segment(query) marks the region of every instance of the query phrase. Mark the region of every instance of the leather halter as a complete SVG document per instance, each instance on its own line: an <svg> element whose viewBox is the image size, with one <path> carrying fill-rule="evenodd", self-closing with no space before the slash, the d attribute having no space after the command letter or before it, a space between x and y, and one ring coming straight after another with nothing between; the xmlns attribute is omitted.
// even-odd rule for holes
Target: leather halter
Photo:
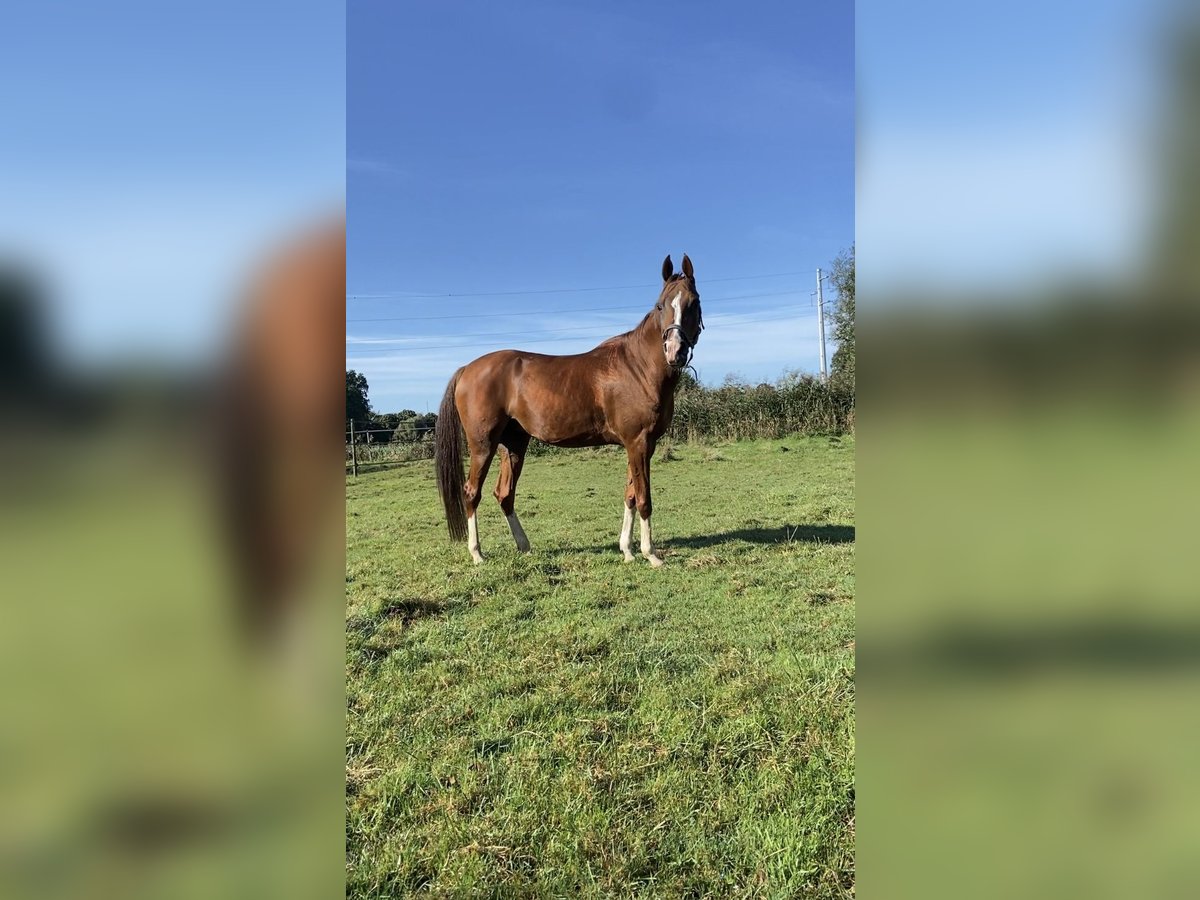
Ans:
<svg viewBox="0 0 1200 900"><path fill-rule="evenodd" d="M673 332L677 331L685 352L685 356L682 363L678 363L670 364L673 369L680 370L687 368L689 364L695 344L689 340L681 325L673 323L664 330L662 336L662 340L665 345L669 335Z"/></svg>
<svg viewBox="0 0 1200 900"><path fill-rule="evenodd" d="M678 364L669 364L675 371L681 371L689 367L692 354L696 342L690 340L680 324L673 323L663 330L661 339L664 346L671 333L677 331L686 354L682 363ZM698 310L700 332L704 328L702 312ZM661 302L654 307L660 312L665 308ZM697 304L699 299L697 294ZM699 336L698 331L697 340Z"/></svg>

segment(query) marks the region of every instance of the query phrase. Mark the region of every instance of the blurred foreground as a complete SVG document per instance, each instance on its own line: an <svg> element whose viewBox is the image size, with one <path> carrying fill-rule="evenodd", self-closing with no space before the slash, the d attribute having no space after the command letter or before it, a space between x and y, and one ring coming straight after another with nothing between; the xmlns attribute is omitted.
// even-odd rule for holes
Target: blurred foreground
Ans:
<svg viewBox="0 0 1200 900"><path fill-rule="evenodd" d="M5 599L0 651L0 897L331 897L343 888L342 530L337 441L313 442L313 421L336 436L343 402L312 386L337 383L344 335L341 210L344 205L344 6L331 2L176 5L118 0L100 5L37 4L6 9L1 81L6 123L0 154L0 560ZM321 241L334 248L325 257L310 248Z"/></svg>
<svg viewBox="0 0 1200 900"><path fill-rule="evenodd" d="M9 271L1 302L10 347L4 379L0 551L9 604L0 638L5 710L0 783L0 893L6 896L332 896L341 890L342 567L341 482L337 472L343 274L343 229L325 227L286 254L274 256L240 312L220 368L74 367L57 359L36 328L40 306L27 277Z"/></svg>
<svg viewBox="0 0 1200 900"><path fill-rule="evenodd" d="M860 221L858 834L861 895L865 897L1162 897L1200 895L1200 612L1195 547L1200 534L1200 194L1194 177L1200 130L1200 33L1195 16L1145 5L1051 11L1019 4L941 49L948 58L939 74L978 88L973 111L924 108L955 134L985 129L995 138L971 180L956 181L972 162L954 156L962 141L924 159L925 171L949 173L923 209L873 207ZM1117 105L1113 83L1093 83L1070 103L1054 102L1082 81L1079 72L1161 79L1135 112L1158 111L1161 126L1128 180L1100 179L1066 212L1056 207L1056 187L1091 169L1113 146L1100 142L1065 162L1037 141L1046 122L1070 129L1088 110ZM903 274L867 236L889 215L919 233L931 208L947 214ZM1089 244L1088 220L1112 227L1110 194L1137 180L1154 186L1135 200L1148 211L1145 227L1126 229L1112 253L1098 234ZM889 130L868 115L862 123L868 196L872 158L887 157ZM1149 52L1131 71L1106 55L1107 40L1126 51L1147 34ZM919 55L938 35L892 32L890 39ZM937 79L943 56L926 59L925 74L944 98L956 89ZM964 233L987 264L961 263ZM1074 220L1082 230L1047 228L1046 222ZM1073 254L1082 244L1094 257L1083 266ZM1098 21L1121 25L1098 38ZM1012 57L1005 68L992 68L994 57Z"/></svg>

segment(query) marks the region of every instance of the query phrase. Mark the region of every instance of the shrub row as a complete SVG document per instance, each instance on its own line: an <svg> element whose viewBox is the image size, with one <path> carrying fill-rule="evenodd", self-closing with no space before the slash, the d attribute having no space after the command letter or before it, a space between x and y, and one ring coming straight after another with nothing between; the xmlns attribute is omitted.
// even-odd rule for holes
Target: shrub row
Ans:
<svg viewBox="0 0 1200 900"><path fill-rule="evenodd" d="M676 395L673 423L664 443L698 443L773 438L794 434L839 434L854 430L855 397L851 390L806 376L788 376L773 384L750 385L732 382L717 388L704 388L687 377ZM358 449L359 466L433 458L433 432L426 432L403 440L398 432L389 443L359 444ZM540 455L559 451L536 440L530 446L529 454ZM347 444L346 459L350 465L350 448Z"/></svg>
<svg viewBox="0 0 1200 900"><path fill-rule="evenodd" d="M755 387L731 382L715 390L685 384L676 397L675 413L669 437L675 442L719 441L784 437L790 434L838 434L853 430L855 397L851 391L821 382L813 377L785 377L775 384L761 384Z"/></svg>

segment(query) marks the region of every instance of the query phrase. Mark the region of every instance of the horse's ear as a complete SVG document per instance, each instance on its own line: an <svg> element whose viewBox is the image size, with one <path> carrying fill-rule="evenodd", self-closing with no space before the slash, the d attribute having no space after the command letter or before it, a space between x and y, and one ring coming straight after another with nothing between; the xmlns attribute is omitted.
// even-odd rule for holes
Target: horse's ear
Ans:
<svg viewBox="0 0 1200 900"><path fill-rule="evenodd" d="M682 272L687 277L694 280L694 272L692 263L685 252L682 262Z"/></svg>
<svg viewBox="0 0 1200 900"><path fill-rule="evenodd" d="M668 254L663 262L662 271L662 275L664 282L669 281L674 272L673 263L669 254Z"/></svg>

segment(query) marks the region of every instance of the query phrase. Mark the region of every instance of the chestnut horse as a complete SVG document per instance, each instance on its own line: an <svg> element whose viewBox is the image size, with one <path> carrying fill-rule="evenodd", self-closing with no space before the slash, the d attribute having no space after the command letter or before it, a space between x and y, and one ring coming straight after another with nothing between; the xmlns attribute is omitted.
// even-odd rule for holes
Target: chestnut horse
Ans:
<svg viewBox="0 0 1200 900"><path fill-rule="evenodd" d="M344 365L345 277L345 221L341 218L322 222L291 239L267 260L249 287L217 388L213 413L212 466L227 552L231 562L236 605L246 637L262 646L293 616L307 585L328 576L329 561L336 560L344 539L327 526L340 515L344 487L335 463L344 452L340 433L345 414L340 372Z"/></svg>
<svg viewBox="0 0 1200 900"><path fill-rule="evenodd" d="M669 427L674 411L674 389L704 326L691 260L684 254L681 273L675 273L669 254L662 266L663 287L653 309L629 332L610 338L586 353L558 356L506 349L484 355L453 373L443 398L436 425L436 476L452 540L465 539L474 563L482 562L476 512L490 465L498 447L501 451L501 473L494 494L505 515L519 552L529 552L530 546L515 511L515 494L531 435L553 446L578 447L620 444L627 450L628 472L619 544L626 562L634 561L631 546L634 507L640 516L641 553L655 568L663 564L652 545L650 463L657 441ZM466 436L471 466L464 485L461 434Z"/></svg>

